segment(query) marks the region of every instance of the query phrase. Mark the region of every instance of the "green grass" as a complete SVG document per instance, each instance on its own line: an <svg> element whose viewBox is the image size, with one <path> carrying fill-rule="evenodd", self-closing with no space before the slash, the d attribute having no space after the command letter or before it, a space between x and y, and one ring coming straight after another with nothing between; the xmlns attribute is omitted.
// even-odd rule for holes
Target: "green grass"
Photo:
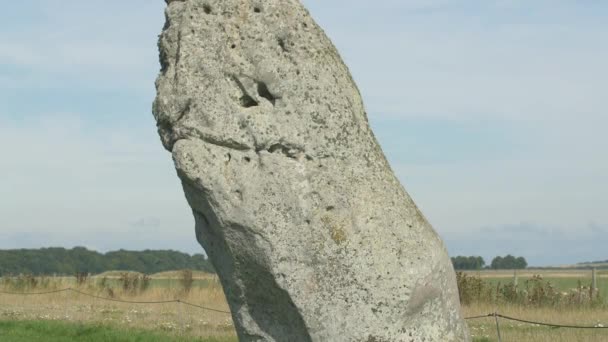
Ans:
<svg viewBox="0 0 608 342"><path fill-rule="evenodd" d="M492 342L492 340L488 338L482 337L478 337L480 338L473 338L473 342Z"/></svg>
<svg viewBox="0 0 608 342"><path fill-rule="evenodd" d="M76 341L99 342L193 342L236 342L236 339L230 338L207 338L203 339L199 338L171 336L157 332L129 329L130 330L121 329L105 325L69 323L58 321L0 321L0 341L13 342L69 342Z"/></svg>

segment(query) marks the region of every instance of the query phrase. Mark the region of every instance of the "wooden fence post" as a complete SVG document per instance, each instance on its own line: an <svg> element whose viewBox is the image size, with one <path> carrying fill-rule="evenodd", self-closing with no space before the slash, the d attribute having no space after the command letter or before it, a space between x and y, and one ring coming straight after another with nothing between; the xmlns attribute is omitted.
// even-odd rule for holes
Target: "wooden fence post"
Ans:
<svg viewBox="0 0 608 342"><path fill-rule="evenodd" d="M591 288L592 298L590 299L593 299L593 295L596 293L597 285L596 273L596 269L594 266L592 269L592 285L591 283L592 290Z"/></svg>
<svg viewBox="0 0 608 342"><path fill-rule="evenodd" d="M495 317L497 332L498 342L502 342L501 334L500 329L498 313L499 312L495 312L494 317Z"/></svg>

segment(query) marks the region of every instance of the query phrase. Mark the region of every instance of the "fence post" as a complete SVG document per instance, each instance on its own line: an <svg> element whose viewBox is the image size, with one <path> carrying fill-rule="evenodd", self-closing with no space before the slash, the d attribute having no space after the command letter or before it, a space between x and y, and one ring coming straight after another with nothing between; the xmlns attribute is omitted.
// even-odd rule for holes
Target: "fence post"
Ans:
<svg viewBox="0 0 608 342"><path fill-rule="evenodd" d="M69 301L70 290L68 289L62 292L64 292L64 316L65 316L63 320L65 321L69 321L70 319L68 312L69 304L68 305Z"/></svg>
<svg viewBox="0 0 608 342"><path fill-rule="evenodd" d="M184 335L185 335L186 331L186 326L184 321L183 306L182 308L183 304L180 302L182 301L178 299L177 298L176 303L178 307L178 312L181 328L181 334Z"/></svg>
<svg viewBox="0 0 608 342"><path fill-rule="evenodd" d="M517 291L518 283L518 278L517 269L514 269L513 272L514 272L513 277L513 284L515 288L516 292Z"/></svg>
<svg viewBox="0 0 608 342"><path fill-rule="evenodd" d="M591 287L592 287L591 291L592 297L591 299L593 299L593 295L597 294L596 293L597 285L596 273L596 269L594 266L592 269L592 282Z"/></svg>
<svg viewBox="0 0 608 342"><path fill-rule="evenodd" d="M496 325L497 330L498 342L502 342L500 329L498 313L499 312L495 312L494 314Z"/></svg>

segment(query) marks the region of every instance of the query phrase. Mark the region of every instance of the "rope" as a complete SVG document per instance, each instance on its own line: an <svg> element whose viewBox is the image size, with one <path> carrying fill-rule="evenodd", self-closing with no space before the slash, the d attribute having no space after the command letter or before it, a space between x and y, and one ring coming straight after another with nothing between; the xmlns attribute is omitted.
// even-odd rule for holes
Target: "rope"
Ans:
<svg viewBox="0 0 608 342"><path fill-rule="evenodd" d="M228 314L232 312L207 307L187 302L177 299L172 300L156 301L132 301L113 298L100 296L95 295L81 291L77 289L71 288L65 288L57 290L44 292L31 293L17 292L8 292L0 291L0 294L13 295L19 295L23 296L32 295L41 295L72 291L79 294L93 298L109 301L125 303L132 304L160 304L175 303L179 303L198 308L209 311Z"/></svg>
<svg viewBox="0 0 608 342"><path fill-rule="evenodd" d="M509 320L516 321L524 323L533 324L552 327L557 328L563 328L586 329L607 329L608 326L582 326L562 324L558 324L534 321L516 318L496 313L489 313L491 314L477 316L465 317L465 320L477 319L481 318L494 317L498 317L503 318Z"/></svg>
<svg viewBox="0 0 608 342"><path fill-rule="evenodd" d="M534 324L553 327L558 328L565 328L586 329L604 329L608 328L608 326L584 326L568 325L554 324L552 323L538 322L515 318L499 314L496 314L497 317L500 317L509 320L521 322L525 323Z"/></svg>
<svg viewBox="0 0 608 342"><path fill-rule="evenodd" d="M467 317L463 318L466 320L476 319L489 317L493 317L494 315L492 312L491 314L475 316Z"/></svg>
<svg viewBox="0 0 608 342"><path fill-rule="evenodd" d="M220 313L231 314L231 312L222 310L214 309L206 307L191 303L180 300L177 300L177 302L194 307L200 308L205 310L212 311Z"/></svg>
<svg viewBox="0 0 608 342"><path fill-rule="evenodd" d="M42 292L34 292L30 293L18 292L10 292L0 291L0 294L13 295L23 295L21 296L30 295L43 295L56 293L68 291L71 289L69 288L64 288L66 289L61 289L52 291Z"/></svg>
<svg viewBox="0 0 608 342"><path fill-rule="evenodd" d="M173 303L180 302L177 300L154 301L131 301L112 298L99 296L83 292L76 289L70 288L66 289L89 297L110 301L119 302L133 304L158 304Z"/></svg>
<svg viewBox="0 0 608 342"><path fill-rule="evenodd" d="M13 295L19 295L23 296L30 295L43 295L70 291L93 298L109 301L133 304L159 304L176 303L198 308L209 311L227 314L232 313L228 311L216 309L203 306L177 299L173 300L155 301L131 301L99 296L88 293L72 288L67 288L56 290L43 292L25 293L0 291L0 294ZM469 320L492 317L498 317L509 320L523 323L540 325L557 328L591 329L608 329L608 326L582 326L563 324L558 324L534 321L517 318L495 313L488 313L490 314L466 317L465 320Z"/></svg>

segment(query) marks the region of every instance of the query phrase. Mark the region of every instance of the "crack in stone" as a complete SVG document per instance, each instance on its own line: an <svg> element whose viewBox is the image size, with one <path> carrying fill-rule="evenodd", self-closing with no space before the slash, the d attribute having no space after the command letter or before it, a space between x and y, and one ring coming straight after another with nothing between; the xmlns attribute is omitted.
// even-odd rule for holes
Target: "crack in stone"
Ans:
<svg viewBox="0 0 608 342"><path fill-rule="evenodd" d="M292 144L279 142L269 145L260 146L256 148L255 152L259 154L260 152L265 151L272 154L279 153L289 158L296 159L300 156L304 154L304 148ZM307 154L307 159L312 157Z"/></svg>
<svg viewBox="0 0 608 342"><path fill-rule="evenodd" d="M244 85L236 75L230 75L231 79L235 82L237 86L241 91L243 95L239 98L241 106L247 108L254 107L259 105L258 101L256 101L254 97L249 94Z"/></svg>

